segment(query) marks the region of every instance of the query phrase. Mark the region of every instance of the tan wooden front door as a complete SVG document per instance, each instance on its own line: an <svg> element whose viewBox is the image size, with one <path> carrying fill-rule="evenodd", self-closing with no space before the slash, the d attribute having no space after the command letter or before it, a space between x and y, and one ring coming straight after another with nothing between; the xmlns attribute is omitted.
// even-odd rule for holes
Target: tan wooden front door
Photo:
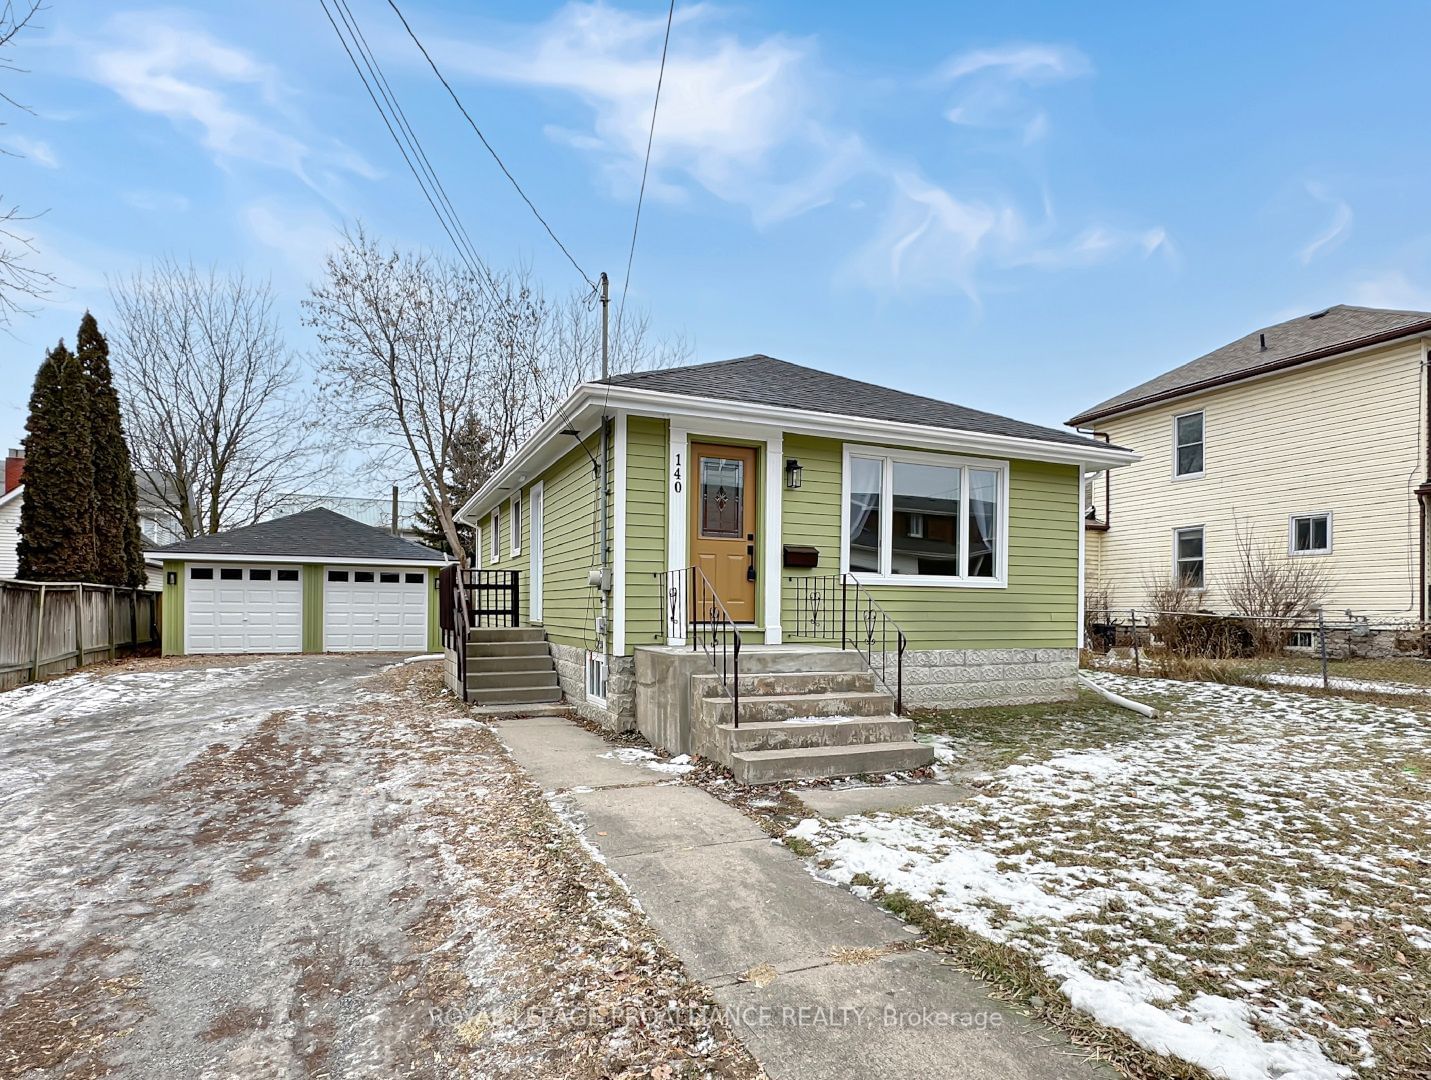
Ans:
<svg viewBox="0 0 1431 1080"><path fill-rule="evenodd" d="M756 452L754 448L697 443L692 445L693 473L696 488L691 503L690 541L692 562L707 576L733 621L753 624L756 617Z"/></svg>

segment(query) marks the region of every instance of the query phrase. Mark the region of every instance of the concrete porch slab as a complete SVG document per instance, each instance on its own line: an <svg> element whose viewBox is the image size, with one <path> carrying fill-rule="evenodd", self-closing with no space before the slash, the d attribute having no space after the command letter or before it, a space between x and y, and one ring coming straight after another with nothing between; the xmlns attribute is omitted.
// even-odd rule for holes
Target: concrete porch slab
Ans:
<svg viewBox="0 0 1431 1080"><path fill-rule="evenodd" d="M835 947L869 948L912 940L896 919L842 890L815 882L800 863L778 842L762 839L687 850L635 855L610 860L612 867L627 883L662 936L682 958L694 979L713 984L732 982L738 974L766 963L783 972L828 962Z"/></svg>
<svg viewBox="0 0 1431 1080"><path fill-rule="evenodd" d="M829 788L817 788L798 791L799 800L820 816L832 819L852 814L904 810L922 806L959 803L969 796L971 789L957 784L917 783Z"/></svg>
<svg viewBox="0 0 1431 1080"><path fill-rule="evenodd" d="M684 786L647 787L630 790L619 789L577 793L570 798L585 816L588 836L608 858L621 858L629 855L685 850L703 846L765 839L763 831L747 816L714 800L699 788Z"/></svg>
<svg viewBox="0 0 1431 1080"><path fill-rule="evenodd" d="M733 1011L742 1038L771 1075L779 1080L828 1080L835 1077L897 1077L901 1080L1085 1080L1116 1077L1111 1069L1093 1062L1064 1040L1008 1008L971 977L921 952L888 955L862 964L831 964L782 975L764 987L749 983L729 985L715 989L717 1001Z"/></svg>
<svg viewBox="0 0 1431 1080"><path fill-rule="evenodd" d="M600 788L658 784L670 777L635 764L624 763L613 756L615 746L582 728L569 719L555 716L530 716L502 721L496 728L499 737L522 767L546 790L580 787Z"/></svg>

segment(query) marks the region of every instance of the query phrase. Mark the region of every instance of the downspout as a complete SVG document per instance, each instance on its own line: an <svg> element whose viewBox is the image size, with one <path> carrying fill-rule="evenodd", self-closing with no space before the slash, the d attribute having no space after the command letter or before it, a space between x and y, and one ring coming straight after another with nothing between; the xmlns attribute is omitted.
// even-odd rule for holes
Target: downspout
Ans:
<svg viewBox="0 0 1431 1080"><path fill-rule="evenodd" d="M1423 625L1427 619L1427 504L1431 494L1431 359L1424 340L1422 346L1422 386L1424 417L1422 434L1425 454L1425 470L1423 482L1417 489L1419 530L1418 541L1419 564L1418 619Z"/></svg>

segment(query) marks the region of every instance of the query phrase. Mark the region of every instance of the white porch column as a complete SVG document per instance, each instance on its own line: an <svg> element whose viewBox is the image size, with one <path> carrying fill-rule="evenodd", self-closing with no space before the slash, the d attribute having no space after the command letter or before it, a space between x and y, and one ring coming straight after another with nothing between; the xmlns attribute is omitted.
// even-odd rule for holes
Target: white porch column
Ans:
<svg viewBox="0 0 1431 1080"><path fill-rule="evenodd" d="M668 545L667 566L670 571L681 571L688 565L687 544L688 503L687 496L692 479L688 451L689 436L687 428L672 420L669 428L668 449L668 508L667 527ZM685 623L683 618L677 626L667 626L667 645L680 646L687 644L684 632ZM684 589L684 579L676 578L671 583L679 589ZM666 597L663 602L668 620L670 599Z"/></svg>
<svg viewBox="0 0 1431 1080"><path fill-rule="evenodd" d="M765 454L766 470L765 494L763 575L765 585L764 600L765 644L780 644L782 640L781 611L783 558L782 529L782 515L784 480L783 432L777 432L767 437Z"/></svg>

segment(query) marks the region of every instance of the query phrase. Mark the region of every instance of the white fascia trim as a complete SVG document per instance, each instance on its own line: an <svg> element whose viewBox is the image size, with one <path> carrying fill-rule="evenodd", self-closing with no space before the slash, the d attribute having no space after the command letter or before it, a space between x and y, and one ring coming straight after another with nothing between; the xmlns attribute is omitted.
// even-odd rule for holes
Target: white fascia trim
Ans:
<svg viewBox="0 0 1431 1080"><path fill-rule="evenodd" d="M1136 463L1142 457L1131 451L1094 445L1079 445L947 429L892 421L870 419L777 406L714 399L618 387L611 388L612 404L640 414L688 418L686 428L701 431L701 418L741 425L762 424L787 432L934 450L1064 464L1088 464L1113 468Z"/></svg>
<svg viewBox="0 0 1431 1080"><path fill-rule="evenodd" d="M24 484L21 484L0 496L0 506L3 506L20 497L24 489Z"/></svg>
<svg viewBox="0 0 1431 1080"><path fill-rule="evenodd" d="M614 458L612 562L612 609L613 629L612 655L624 656L626 643L626 554L627 440L628 420L626 412L617 412L614 419Z"/></svg>
<svg viewBox="0 0 1431 1080"><path fill-rule="evenodd" d="M269 563L291 565L344 565L377 566L391 568L420 567L443 567L454 560L369 559L305 555L248 555L221 553L189 553L146 550L144 556L159 561L175 561L189 563Z"/></svg>

